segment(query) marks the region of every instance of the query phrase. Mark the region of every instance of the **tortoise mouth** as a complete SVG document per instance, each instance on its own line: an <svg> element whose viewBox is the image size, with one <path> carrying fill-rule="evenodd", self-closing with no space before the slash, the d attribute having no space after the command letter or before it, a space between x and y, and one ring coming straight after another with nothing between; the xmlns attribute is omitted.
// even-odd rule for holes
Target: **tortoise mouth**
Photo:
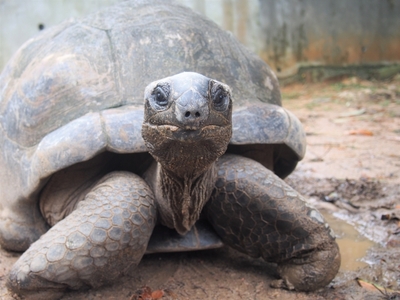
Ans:
<svg viewBox="0 0 400 300"><path fill-rule="evenodd" d="M195 142L200 141L206 139L215 138L220 135L221 130L223 130L224 126L212 125L202 126L189 126L181 127L173 125L155 125L145 124L153 131L157 131L161 135L168 139L183 142Z"/></svg>
<svg viewBox="0 0 400 300"><path fill-rule="evenodd" d="M198 129L187 129L174 125L165 124L159 125L151 124L144 122L142 128L142 136L148 151L163 167L180 176L184 176L184 174L192 174L204 171L211 164L226 151L232 132L232 127L230 124L226 126L212 125L208 124Z"/></svg>

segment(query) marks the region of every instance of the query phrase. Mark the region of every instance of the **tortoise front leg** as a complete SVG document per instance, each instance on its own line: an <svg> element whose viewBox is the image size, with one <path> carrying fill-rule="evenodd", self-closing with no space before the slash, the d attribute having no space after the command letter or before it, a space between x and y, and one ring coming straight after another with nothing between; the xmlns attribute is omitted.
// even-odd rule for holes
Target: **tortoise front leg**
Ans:
<svg viewBox="0 0 400 300"><path fill-rule="evenodd" d="M73 289L96 287L112 282L130 269L139 263L144 253L156 222L156 212L153 194L147 184L137 175L127 172L114 172L105 176L78 205L76 210L53 227L29 248L20 258L13 267L9 275L8 288L19 294L27 295L31 298L44 299L56 298L68 288Z"/></svg>
<svg viewBox="0 0 400 300"><path fill-rule="evenodd" d="M240 251L253 257L261 257L267 261L278 263L278 272L282 279L273 282L272 287L281 287L303 291L312 291L327 285L337 274L340 264L340 254L332 231L319 212L307 204L299 194L269 170L253 160L233 155L226 155L217 162L218 172L218 177L215 190L204 211L209 220L224 243Z"/></svg>

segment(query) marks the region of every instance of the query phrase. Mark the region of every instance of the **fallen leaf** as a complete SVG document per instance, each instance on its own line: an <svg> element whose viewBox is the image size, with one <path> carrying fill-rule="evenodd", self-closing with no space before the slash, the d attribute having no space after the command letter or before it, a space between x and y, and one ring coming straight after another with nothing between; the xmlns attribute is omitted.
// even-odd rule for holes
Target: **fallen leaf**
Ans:
<svg viewBox="0 0 400 300"><path fill-rule="evenodd" d="M360 278L356 278L357 283L363 288L369 291L377 291L384 294L391 293L399 293L395 291L378 285L373 283L370 283Z"/></svg>
<svg viewBox="0 0 400 300"><path fill-rule="evenodd" d="M147 286L145 286L140 289L141 290L136 291L134 295L129 299L131 300L152 300L154 299L153 297L151 288ZM155 299L159 299L160 298L155 298Z"/></svg>
<svg viewBox="0 0 400 300"><path fill-rule="evenodd" d="M132 300L158 300L160 299L166 294L173 297L173 299L177 299L176 295L171 291L167 290L158 290L152 291L150 287L148 286L143 286L142 288L136 291L134 295L129 299Z"/></svg>
<svg viewBox="0 0 400 300"><path fill-rule="evenodd" d="M153 291L151 294L153 300L157 300L162 298L164 294L164 291L162 290L155 290L157 291Z"/></svg>
<svg viewBox="0 0 400 300"><path fill-rule="evenodd" d="M354 110L340 114L339 117L340 118L350 117L357 116L364 114L366 111L366 109L362 108L363 109Z"/></svg>
<svg viewBox="0 0 400 300"><path fill-rule="evenodd" d="M364 129L361 129L357 130L353 130L348 132L349 135L358 135L369 136L373 136L373 133L369 130Z"/></svg>
<svg viewBox="0 0 400 300"><path fill-rule="evenodd" d="M379 290L384 291L384 288L372 283L370 283L362 279L358 278L357 279L357 283L363 288L369 291L377 291Z"/></svg>

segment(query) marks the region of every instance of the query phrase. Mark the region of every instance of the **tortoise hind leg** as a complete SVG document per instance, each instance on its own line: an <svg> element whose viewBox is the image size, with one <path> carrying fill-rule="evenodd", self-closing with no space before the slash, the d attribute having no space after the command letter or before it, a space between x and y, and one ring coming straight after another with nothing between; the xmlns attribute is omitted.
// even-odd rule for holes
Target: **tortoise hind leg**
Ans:
<svg viewBox="0 0 400 300"><path fill-rule="evenodd" d="M218 176L215 190L205 208L205 214L224 243L236 249L253 257L263 257L266 261L278 263L278 272L282 279L273 282L272 286L305 291L315 290L328 284L337 274L340 264L340 255L333 233L318 211L309 206L300 195L270 171L255 161L234 155L225 155L217 162Z"/></svg>
<svg viewBox="0 0 400 300"><path fill-rule="evenodd" d="M85 199L78 204L77 209L53 227L29 248L20 258L13 267L10 273L8 281L8 288L19 294L40 299L58 298L67 288L74 289L89 287L97 287L113 281L139 263L145 251L156 221L156 211L152 192L144 180L134 174L127 172L114 172L107 175L86 195Z"/></svg>

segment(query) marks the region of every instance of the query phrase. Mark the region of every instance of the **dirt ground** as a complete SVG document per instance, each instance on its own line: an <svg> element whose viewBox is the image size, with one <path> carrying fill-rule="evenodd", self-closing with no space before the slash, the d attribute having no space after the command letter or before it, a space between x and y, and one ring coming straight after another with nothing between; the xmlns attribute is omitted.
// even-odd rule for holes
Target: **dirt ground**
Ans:
<svg viewBox="0 0 400 300"><path fill-rule="evenodd" d="M163 299L358 299L400 299L400 238L400 202L399 198L400 166L400 75L389 82L361 81L353 77L336 82L294 85L282 88L283 105L298 116L304 125L308 142L307 154L294 173L286 181L304 195L323 212L336 232L343 259L341 270L332 283L323 289L313 293L301 293L272 289L268 284L276 277L275 266L259 260L254 260L227 248L187 253L161 254L145 256L135 273L124 278L113 286L100 289L65 294L61 299L140 299L137 291L145 285L157 292L147 299L160 299L160 289L164 294ZM5 288L6 275L19 255L0 250L0 299L14 299Z"/></svg>

